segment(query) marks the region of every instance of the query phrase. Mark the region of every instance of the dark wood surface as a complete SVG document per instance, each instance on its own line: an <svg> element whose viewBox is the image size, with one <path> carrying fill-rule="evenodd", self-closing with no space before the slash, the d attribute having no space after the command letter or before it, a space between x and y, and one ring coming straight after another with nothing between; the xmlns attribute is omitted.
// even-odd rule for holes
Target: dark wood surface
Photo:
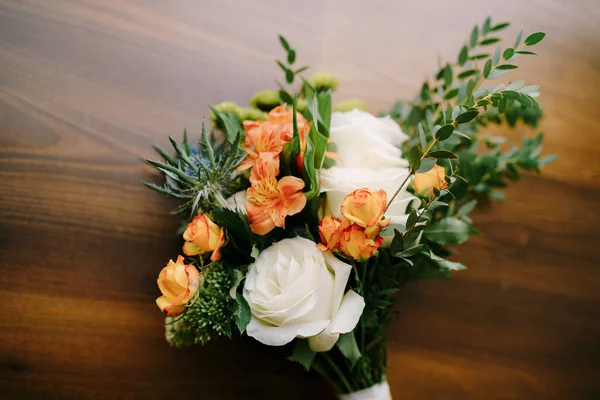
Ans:
<svg viewBox="0 0 600 400"><path fill-rule="evenodd" d="M458 248L461 261L472 267L449 282L427 281L412 284L398 296L398 316L389 328L389 379L395 399L600 399L600 241L598 203L600 195L599 106L600 12L595 1L501 1L366 2L337 0L284 2L228 0L208 1L4 0L0 2L0 317L0 399L330 399L334 397L318 378L282 362L280 355L245 338L176 352L163 341L163 316L155 305L157 272L177 253L180 242L173 234L178 223L167 215L174 203L144 188L139 181L153 179L152 171L139 160L151 155L151 143L167 143L167 134L179 135L184 127L197 134L208 105L229 99L241 103L257 90L273 86L279 73L273 59L281 54L275 34L283 32L298 49L300 62L337 74L344 83L335 98L362 96L373 112L387 109L396 98L413 96L424 76L436 68L438 56L454 58L473 24L481 22L487 14L516 23L506 34L513 38L521 25L533 31L542 23L549 36L539 47L540 57L523 60L518 74L531 83L540 83L547 117L540 128L546 133L546 153L559 153L560 161L548 167L543 177L529 175L508 190L508 201L476 214L477 226L486 234ZM507 134L512 142L533 133L521 128Z"/></svg>

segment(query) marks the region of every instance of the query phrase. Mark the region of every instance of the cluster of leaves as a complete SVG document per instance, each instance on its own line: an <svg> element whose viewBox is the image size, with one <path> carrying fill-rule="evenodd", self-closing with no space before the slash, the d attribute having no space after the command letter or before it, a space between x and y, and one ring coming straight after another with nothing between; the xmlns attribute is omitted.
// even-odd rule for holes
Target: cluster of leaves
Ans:
<svg viewBox="0 0 600 400"><path fill-rule="evenodd" d="M148 160L146 161L164 174L165 183L162 187L152 183L144 183L147 187L168 196L183 200L182 204L173 211L174 214L187 213L188 217L195 215L199 212L211 210L213 204L225 205L225 199L245 185L245 178L234 170L246 155L240 145L243 132L240 122L234 114L228 115L213 109L218 119L226 128L226 141L217 144L207 133L203 123L202 128L201 140L192 146L184 130L183 142L179 143L171 137L168 137L175 151L174 155L169 154L158 146L153 147L163 159L163 162Z"/></svg>
<svg viewBox="0 0 600 400"><path fill-rule="evenodd" d="M183 347L198 343L204 344L210 340L220 336L231 337L236 322L237 302L230 294L230 290L234 285L234 278L229 270L218 264L214 264L203 270L204 280L197 295L180 316L166 319L166 335L167 341L176 347Z"/></svg>
<svg viewBox="0 0 600 400"><path fill-rule="evenodd" d="M389 114L398 121L411 138L406 145L404 156L409 163L410 173L401 187L407 185L411 175L429 171L437 164L445 166L447 173L447 189L435 190L432 197L421 199L420 206L411 210L404 230L394 230L391 247L379 250L377 257L356 265L351 285L365 297L366 305L358 327L352 332L341 337L335 349L325 354L314 355L303 341L298 341L291 359L315 370L328 379L339 392L347 392L371 386L384 378L386 361L385 334L383 330L393 313L394 295L405 282L416 279L449 278L452 272L466 268L462 264L443 258L450 255L449 246L465 242L472 235L480 233L473 227L469 214L480 201L499 197L496 188L505 187L508 181L519 179L519 169L538 171L546 164L554 160L554 156L540 157L542 136L524 140L522 145L503 152L498 139L479 139L479 131L490 124L506 124L513 126L520 121L535 127L542 115L540 106L536 101L538 86L525 86L523 81L484 87L483 82L500 77L517 68L513 61L523 55L535 55L528 49L544 39L544 32L534 32L523 40L521 31L511 47L502 48L495 33L507 27L508 23L493 24L488 17L481 27L474 28L467 42L461 49L455 63L446 63L435 73L433 82L425 82L413 102L398 102ZM485 47L496 44L494 53L485 52ZM480 153L481 142L485 143L487 152Z"/></svg>

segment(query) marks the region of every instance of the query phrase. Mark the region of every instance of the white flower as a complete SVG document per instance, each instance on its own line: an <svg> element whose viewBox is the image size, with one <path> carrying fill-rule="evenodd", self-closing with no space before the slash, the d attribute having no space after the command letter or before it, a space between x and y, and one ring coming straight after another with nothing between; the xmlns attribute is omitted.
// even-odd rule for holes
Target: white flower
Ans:
<svg viewBox="0 0 600 400"><path fill-rule="evenodd" d="M387 194L388 202L409 174L409 168L384 168L380 169L332 167L321 171L321 191L326 193L326 199L325 214L343 218L340 208L346 196L355 190L361 188L366 188L373 191L384 190ZM391 218L391 224L404 227L408 217L407 208L415 198L411 193L406 190L407 183L396 197L385 213L385 217Z"/></svg>
<svg viewBox="0 0 600 400"><path fill-rule="evenodd" d="M320 352L330 350L338 340L340 334L350 332L358 322L365 304L364 299L352 290L344 293L352 267L336 258L331 253L324 253L317 249L315 243L307 239L298 237L283 240L262 251L251 266L245 281L243 295L251 309L252 317L246 329L247 334L265 345L279 346L287 344L297 337L308 338L311 349Z"/></svg>
<svg viewBox="0 0 600 400"><path fill-rule="evenodd" d="M226 200L227 206L228 209L246 214L245 202L247 198L246 193L246 189L241 191L237 192L231 196Z"/></svg>
<svg viewBox="0 0 600 400"><path fill-rule="evenodd" d="M409 138L402 131L398 124L389 117L378 118L369 113L355 109L349 112L336 112L331 115L330 137L335 146L335 151L342 160L342 166L349 168L362 167L370 168L405 167L409 164L401 158L401 151L398 147Z"/></svg>

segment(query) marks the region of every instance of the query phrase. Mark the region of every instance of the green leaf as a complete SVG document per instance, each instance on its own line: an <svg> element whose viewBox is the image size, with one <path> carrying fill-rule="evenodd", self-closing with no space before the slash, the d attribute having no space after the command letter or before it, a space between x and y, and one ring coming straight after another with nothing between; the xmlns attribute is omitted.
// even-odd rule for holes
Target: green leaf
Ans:
<svg viewBox="0 0 600 400"><path fill-rule="evenodd" d="M493 60L489 59L485 63L483 72L484 78L487 78L489 75L491 71L492 65L492 61Z"/></svg>
<svg viewBox="0 0 600 400"><path fill-rule="evenodd" d="M450 87L451 84L453 79L453 74L452 67L449 65L451 64L447 64L445 68L444 67L443 77L445 85L447 88Z"/></svg>
<svg viewBox="0 0 600 400"><path fill-rule="evenodd" d="M292 70L288 69L287 68L285 72L286 78L286 82L290 84L293 83L294 79L294 73Z"/></svg>
<svg viewBox="0 0 600 400"><path fill-rule="evenodd" d="M283 48L288 52L289 52L291 48L289 44L285 38L281 35L278 35L280 42Z"/></svg>
<svg viewBox="0 0 600 400"><path fill-rule="evenodd" d="M319 115L319 132L328 139L329 133L330 125L332 110L332 94L330 89L326 91L322 91L317 94L318 105Z"/></svg>
<svg viewBox="0 0 600 400"><path fill-rule="evenodd" d="M433 168L436 163L436 159L430 158L424 158L421 162L420 167L415 171L418 173L423 173L427 172Z"/></svg>
<svg viewBox="0 0 600 400"><path fill-rule="evenodd" d="M447 217L430 225L423 231L426 238L431 241L442 245L451 244L459 244L465 242L469 236L478 232L467 223L459 219L452 217Z"/></svg>
<svg viewBox="0 0 600 400"><path fill-rule="evenodd" d="M484 39L479 42L480 45L483 46L494 44L500 41L500 38L497 38L493 37L495 38L490 38Z"/></svg>
<svg viewBox="0 0 600 400"><path fill-rule="evenodd" d="M476 206L477 204L477 200L471 200L460 207L457 212L457 215L461 216L465 216L469 214Z"/></svg>
<svg viewBox="0 0 600 400"><path fill-rule="evenodd" d="M282 101L286 103L291 104L293 103L293 99L291 95L286 91L284 90L280 90L279 93L281 100Z"/></svg>
<svg viewBox="0 0 600 400"><path fill-rule="evenodd" d="M508 70L501 70L495 69L497 70L492 71L488 77L489 80L495 79L504 75L508 73L510 71Z"/></svg>
<svg viewBox="0 0 600 400"><path fill-rule="evenodd" d="M433 261L437 264L438 268L445 270L455 271L459 271L467 268L462 264L458 262L455 262L444 259L434 254L432 254L431 259Z"/></svg>
<svg viewBox="0 0 600 400"><path fill-rule="evenodd" d="M538 54L534 52L528 51L527 51L520 50L515 52L516 54L529 55L538 55Z"/></svg>
<svg viewBox="0 0 600 400"><path fill-rule="evenodd" d="M296 52L293 50L289 50L287 56L288 64L291 65L295 62L296 56Z"/></svg>
<svg viewBox="0 0 600 400"><path fill-rule="evenodd" d="M440 201L435 200L431 202L428 208L428 210L433 210L440 207L447 207L449 206L448 203Z"/></svg>
<svg viewBox="0 0 600 400"><path fill-rule="evenodd" d="M494 66L495 66L499 63L501 55L501 47L502 46L498 45L495 50L492 60L493 67Z"/></svg>
<svg viewBox="0 0 600 400"><path fill-rule="evenodd" d="M300 68L295 71L295 74L300 74L300 73L305 71L305 70L309 69L309 66L304 66Z"/></svg>
<svg viewBox="0 0 600 400"><path fill-rule="evenodd" d="M489 32L491 25L491 17L488 16L484 22L482 29L482 34L485 35Z"/></svg>
<svg viewBox="0 0 600 400"><path fill-rule="evenodd" d="M543 32L534 32L526 37L524 44L527 46L532 46L538 43L543 40L546 34Z"/></svg>
<svg viewBox="0 0 600 400"><path fill-rule="evenodd" d="M236 307L235 317L236 325L240 333L244 333L246 327L250 321L251 317L251 313L250 308L247 302L244 297L240 293L236 293L237 309Z"/></svg>
<svg viewBox="0 0 600 400"><path fill-rule="evenodd" d="M540 167L542 167L542 166L553 162L557 160L558 159L558 155L550 155L542 157L539 160Z"/></svg>
<svg viewBox="0 0 600 400"><path fill-rule="evenodd" d="M404 248L404 239L402 233L400 232L396 229L394 229L394 236L392 240L391 244L389 248L389 251L391 254L395 254Z"/></svg>
<svg viewBox="0 0 600 400"><path fill-rule="evenodd" d="M472 139L472 138L465 134L459 131L456 130L452 133L454 134L467 139L471 141Z"/></svg>
<svg viewBox="0 0 600 400"><path fill-rule="evenodd" d="M477 45L477 41L479 37L479 30L478 26L475 26L472 31L471 33L470 40L470 47L473 48Z"/></svg>
<svg viewBox="0 0 600 400"><path fill-rule="evenodd" d="M512 57L513 57L515 50L512 48L508 48L504 50L503 55L504 60L508 60Z"/></svg>
<svg viewBox="0 0 600 400"><path fill-rule="evenodd" d="M468 57L468 48L467 46L463 46L459 54L458 58L458 62L459 66L463 66L466 62Z"/></svg>
<svg viewBox="0 0 600 400"><path fill-rule="evenodd" d="M427 246L423 244L419 244L408 249L402 251L396 254L397 257L403 257L401 258L411 257L419 253L428 251L429 250Z"/></svg>
<svg viewBox="0 0 600 400"><path fill-rule="evenodd" d="M439 150L428 153L428 156L438 159L457 159L456 155L450 151L446 150Z"/></svg>
<svg viewBox="0 0 600 400"><path fill-rule="evenodd" d="M519 47L521 40L523 32L523 29L521 29L518 34L517 36L513 47L516 49Z"/></svg>
<svg viewBox="0 0 600 400"><path fill-rule="evenodd" d="M518 66L511 64L502 64L504 65L499 65L495 68L498 70L508 70L517 69L518 67Z"/></svg>
<svg viewBox="0 0 600 400"><path fill-rule="evenodd" d="M504 23L500 23L490 28L490 32L491 30L492 32L501 30L509 26L511 24L507 22Z"/></svg>
<svg viewBox="0 0 600 400"><path fill-rule="evenodd" d="M504 97L503 98L499 100L498 111L498 112L502 114L506 112L507 106L507 99L508 98Z"/></svg>
<svg viewBox="0 0 600 400"><path fill-rule="evenodd" d="M447 139L451 136L453 132L455 127L451 124L447 124L443 126L436 132L436 138L440 141L446 140Z"/></svg>
<svg viewBox="0 0 600 400"><path fill-rule="evenodd" d="M500 93L504 96L502 97L517 99L522 96L521 95L520 93L512 90L505 90Z"/></svg>
<svg viewBox="0 0 600 400"><path fill-rule="evenodd" d="M457 116L455 120L458 124L462 124L470 121L477 117L479 114L479 110L474 108L472 108Z"/></svg>
<svg viewBox="0 0 600 400"><path fill-rule="evenodd" d="M487 54L477 54L469 57L469 60L479 60L488 58L491 55Z"/></svg>
<svg viewBox="0 0 600 400"><path fill-rule="evenodd" d="M425 134L421 123L419 123L418 126L419 136L420 140L420 144L423 149L426 149L427 147L426 135Z"/></svg>
<svg viewBox="0 0 600 400"><path fill-rule="evenodd" d="M215 115L218 122L220 123L224 130L224 134L227 141L232 145L239 134L242 139L244 138L242 125L238 118L233 116L233 114L226 114L222 112L211 106L210 108Z"/></svg>
<svg viewBox="0 0 600 400"><path fill-rule="evenodd" d="M476 69L468 69L470 70L466 70L457 75L458 79L463 79L474 75L479 71Z"/></svg>
<svg viewBox="0 0 600 400"><path fill-rule="evenodd" d="M420 149L418 145L414 145L408 152L405 157L408 162L411 169L411 170L415 171L419 169L421 162L421 158L422 154Z"/></svg>
<svg viewBox="0 0 600 400"><path fill-rule="evenodd" d="M341 334L336 344L341 353L351 362L351 367L353 367L360 358L361 354L357 344L355 336L353 330L347 333Z"/></svg>
<svg viewBox="0 0 600 400"><path fill-rule="evenodd" d="M315 352L311 350L307 339L297 339L294 347L293 354L287 358L290 361L297 362L301 364L307 371L310 370L312 364L316 356Z"/></svg>

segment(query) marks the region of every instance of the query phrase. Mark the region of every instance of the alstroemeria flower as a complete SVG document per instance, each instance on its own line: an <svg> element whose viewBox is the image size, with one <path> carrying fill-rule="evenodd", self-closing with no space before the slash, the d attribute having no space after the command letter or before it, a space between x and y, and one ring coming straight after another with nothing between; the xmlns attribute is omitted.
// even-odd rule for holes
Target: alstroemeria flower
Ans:
<svg viewBox="0 0 600 400"><path fill-rule="evenodd" d="M293 110L287 108L287 104L285 103L269 111L267 119L268 123L272 124L276 126L281 138L284 143L290 141L293 137ZM310 131L310 122L306 120L301 113L297 112L296 115L298 130L300 136L301 148L306 148L305 135L308 135Z"/></svg>
<svg viewBox="0 0 600 400"><path fill-rule="evenodd" d="M169 316L173 317L179 315L184 310L185 306L195 295L201 283L202 277L197 269L192 265L185 265L183 256L179 256L176 262L170 260L166 267L163 268L158 277L157 283L162 293L161 297L157 298L156 303L162 311L167 312Z"/></svg>
<svg viewBox="0 0 600 400"><path fill-rule="evenodd" d="M281 139L281 135L278 127L265 121L243 121L245 135L244 149L248 155L246 157L236 169L240 171L253 167L254 163L261 153L267 152L277 155L282 151L284 142Z"/></svg>
<svg viewBox="0 0 600 400"><path fill-rule="evenodd" d="M279 173L279 162L272 153L261 153L257 159L251 173L250 181L252 186L247 191L246 209L252 232L262 235L267 234L276 227L285 227L285 217L299 213L306 204L306 198L302 191L305 185L302 179L291 176L284 176L278 181L276 177Z"/></svg>

